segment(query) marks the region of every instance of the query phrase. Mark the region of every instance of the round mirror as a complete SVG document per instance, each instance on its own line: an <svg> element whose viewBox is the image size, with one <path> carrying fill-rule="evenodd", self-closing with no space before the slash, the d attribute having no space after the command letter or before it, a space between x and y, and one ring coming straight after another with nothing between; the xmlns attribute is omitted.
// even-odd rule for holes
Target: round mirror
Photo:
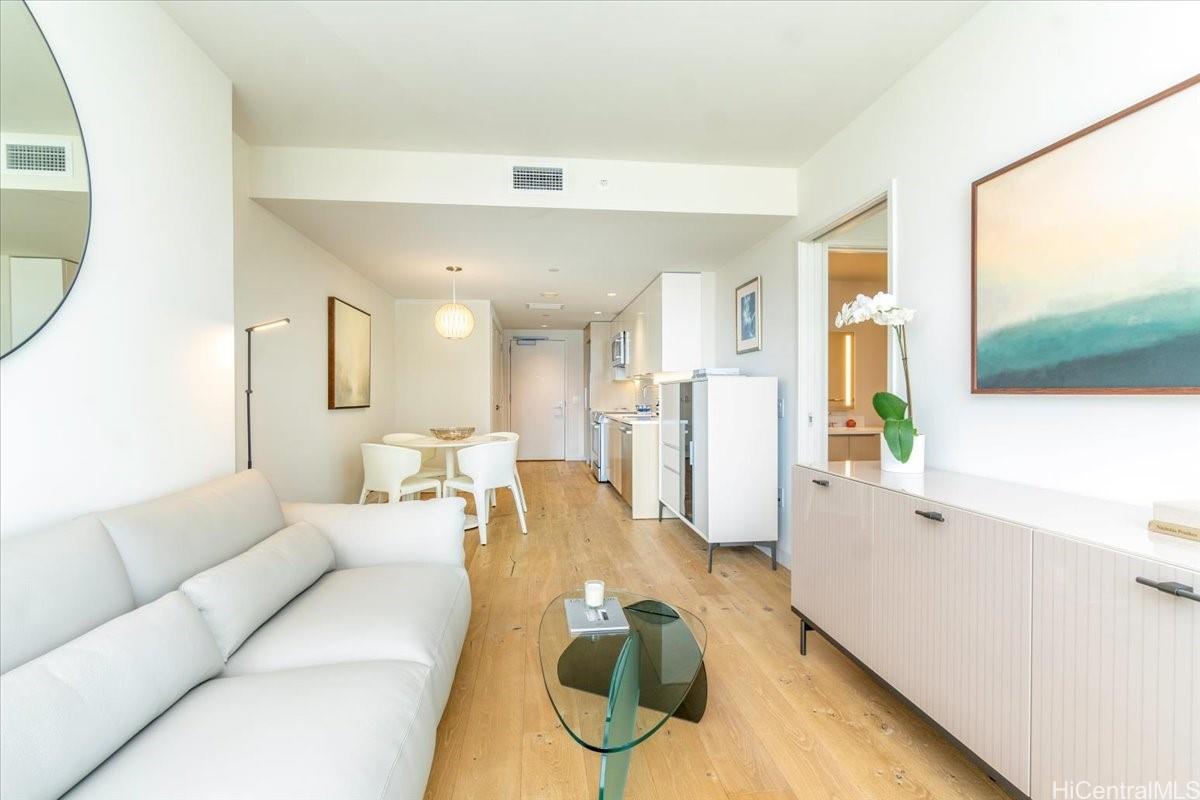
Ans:
<svg viewBox="0 0 1200 800"><path fill-rule="evenodd" d="M80 128L70 95L50 49L26 5L19 0L0 0L0 359L32 338L59 309L77 276L87 240L90 215L88 167Z"/></svg>

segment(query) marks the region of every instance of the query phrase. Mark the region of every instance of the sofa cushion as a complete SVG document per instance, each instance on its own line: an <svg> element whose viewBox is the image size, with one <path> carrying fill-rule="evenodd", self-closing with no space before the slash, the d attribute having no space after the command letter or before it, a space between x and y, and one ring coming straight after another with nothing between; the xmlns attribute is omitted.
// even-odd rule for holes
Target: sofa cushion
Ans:
<svg viewBox="0 0 1200 800"><path fill-rule="evenodd" d="M45 654L0 676L0 796L17 800L58 797L197 684L219 672L222 664L215 642L198 611L182 593L174 592L151 604L122 615Z"/></svg>
<svg viewBox="0 0 1200 800"><path fill-rule="evenodd" d="M273 489L262 474L254 470L249 470L171 495L139 504L101 513L100 517L115 543L127 570L136 603L141 605L178 588L183 581L195 574L235 556L285 526L281 508Z"/></svg>
<svg viewBox="0 0 1200 800"><path fill-rule="evenodd" d="M201 612L226 659L261 625L292 599L334 566L334 554L326 538L309 523L298 523L274 534L245 552L186 580L180 588Z"/></svg>
<svg viewBox="0 0 1200 800"><path fill-rule="evenodd" d="M109 534L95 516L87 516L38 532L0 540L0 672L4 672L37 657L103 623L133 609L133 595L128 576Z"/></svg>
<svg viewBox="0 0 1200 800"><path fill-rule="evenodd" d="M463 530L465 511L465 499L453 497L418 502L355 504L283 503L283 510L288 523L303 521L311 522L329 539L337 558L337 568L342 569L412 561L445 563L460 566L464 563Z"/></svg>
<svg viewBox="0 0 1200 800"><path fill-rule="evenodd" d="M421 800L432 761L438 718L429 694L426 666L408 662L371 662L336 665L213 680L195 689L70 792L70 800L128 800L132 798L171 798L175 800L230 800L234 798L262 798L372 800Z"/></svg>
<svg viewBox="0 0 1200 800"><path fill-rule="evenodd" d="M444 565L407 563L329 572L254 633L226 663L226 676L343 662L382 660L412 660L432 668L439 714L450 687L470 617L471 597L467 573L461 568Z"/></svg>

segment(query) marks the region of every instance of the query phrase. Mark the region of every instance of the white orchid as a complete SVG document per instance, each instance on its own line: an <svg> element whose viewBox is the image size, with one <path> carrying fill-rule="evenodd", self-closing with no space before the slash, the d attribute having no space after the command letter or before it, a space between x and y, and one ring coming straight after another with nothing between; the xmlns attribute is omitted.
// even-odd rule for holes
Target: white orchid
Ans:
<svg viewBox="0 0 1200 800"><path fill-rule="evenodd" d="M859 293L852 302L844 304L836 316L834 322L836 328L870 321L882 326L891 327L896 332L904 374L907 401L887 392L878 392L873 398L873 405L885 423L884 438L892 452L900 462L906 462L911 454L915 432L912 413L911 390L908 367L908 353L905 325L915 317L915 310L899 305L894 295L880 291L873 298Z"/></svg>
<svg viewBox="0 0 1200 800"><path fill-rule="evenodd" d="M852 302L844 304L834 321L835 327L840 328L847 325L872 321L880 325L899 327L914 319L915 311L898 305L895 297L885 292L879 292L872 298L860 293Z"/></svg>

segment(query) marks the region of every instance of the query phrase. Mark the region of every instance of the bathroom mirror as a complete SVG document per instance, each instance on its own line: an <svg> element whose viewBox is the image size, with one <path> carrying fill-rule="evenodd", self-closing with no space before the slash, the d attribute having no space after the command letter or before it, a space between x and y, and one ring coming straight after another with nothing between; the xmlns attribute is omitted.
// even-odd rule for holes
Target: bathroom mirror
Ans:
<svg viewBox="0 0 1200 800"><path fill-rule="evenodd" d="M0 358L8 355L37 334L61 306L78 275L88 236L90 213L90 185L83 139L74 106L56 61L28 8L19 0L0 0Z"/></svg>
<svg viewBox="0 0 1200 800"><path fill-rule="evenodd" d="M829 410L838 411L853 409L855 405L855 344L854 333L841 331L829 331L829 376L828 380Z"/></svg>

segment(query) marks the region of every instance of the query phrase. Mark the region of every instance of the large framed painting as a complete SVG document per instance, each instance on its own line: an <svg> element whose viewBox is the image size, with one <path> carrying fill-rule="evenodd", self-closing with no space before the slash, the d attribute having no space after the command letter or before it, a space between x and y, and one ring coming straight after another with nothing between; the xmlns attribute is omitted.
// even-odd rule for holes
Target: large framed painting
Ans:
<svg viewBox="0 0 1200 800"><path fill-rule="evenodd" d="M330 296L328 300L328 409L364 408L370 406L371 370L371 319L370 314L338 298Z"/></svg>
<svg viewBox="0 0 1200 800"><path fill-rule="evenodd" d="M1200 394L1200 74L972 183L972 368L974 393Z"/></svg>
<svg viewBox="0 0 1200 800"><path fill-rule="evenodd" d="M735 335L736 353L740 354L762 350L762 286L761 277L756 277L735 288Z"/></svg>

